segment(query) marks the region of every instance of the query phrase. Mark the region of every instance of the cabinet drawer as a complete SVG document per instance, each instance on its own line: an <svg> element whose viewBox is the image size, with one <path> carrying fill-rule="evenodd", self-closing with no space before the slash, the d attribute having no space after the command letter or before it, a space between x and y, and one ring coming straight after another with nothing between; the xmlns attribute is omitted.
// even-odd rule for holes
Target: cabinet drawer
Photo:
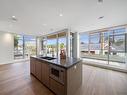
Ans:
<svg viewBox="0 0 127 95"><path fill-rule="evenodd" d="M63 85L51 78L50 79L50 89L57 95L65 95L65 90L64 85Z"/></svg>

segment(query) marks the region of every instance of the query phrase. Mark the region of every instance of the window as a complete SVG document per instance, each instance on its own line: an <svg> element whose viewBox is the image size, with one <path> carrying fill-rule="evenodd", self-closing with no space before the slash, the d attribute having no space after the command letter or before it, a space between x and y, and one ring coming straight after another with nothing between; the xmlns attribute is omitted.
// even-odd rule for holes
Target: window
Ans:
<svg viewBox="0 0 127 95"><path fill-rule="evenodd" d="M48 36L47 41L47 56L56 57L57 57L57 40L56 35L51 35L53 36Z"/></svg>
<svg viewBox="0 0 127 95"><path fill-rule="evenodd" d="M31 55L36 55L36 37L30 36L15 35L14 38L14 59L20 59L27 58Z"/></svg>
<svg viewBox="0 0 127 95"><path fill-rule="evenodd" d="M59 49L57 50L59 51L58 54L60 57L61 52L64 51L66 55L66 37L59 37L58 40Z"/></svg>
<svg viewBox="0 0 127 95"><path fill-rule="evenodd" d="M82 58L85 54L88 54L89 46L89 34L81 34L80 37L80 48Z"/></svg>
<svg viewBox="0 0 127 95"><path fill-rule="evenodd" d="M23 36L19 35L15 35L14 38L14 57L15 59L19 59L23 58L23 54L24 54L23 50L24 46L23 41Z"/></svg>
<svg viewBox="0 0 127 95"><path fill-rule="evenodd" d="M117 28L119 29L114 29L110 31L110 35L113 35L124 34L126 33L126 29L124 28Z"/></svg>
<svg viewBox="0 0 127 95"><path fill-rule="evenodd" d="M90 34L90 40L89 38L90 42L89 44L90 46L90 53L93 54L100 54L101 48L101 43L100 45L101 41L101 37L100 33L94 33Z"/></svg>
<svg viewBox="0 0 127 95"><path fill-rule="evenodd" d="M41 55L46 56L47 54L46 55L47 51L47 39L44 37L42 41L42 48Z"/></svg>
<svg viewBox="0 0 127 95"><path fill-rule="evenodd" d="M36 55L36 37L30 36L24 36L24 48L25 58L28 58L29 56Z"/></svg>
<svg viewBox="0 0 127 95"><path fill-rule="evenodd" d="M109 32L107 31L103 32L102 33L102 37L101 35L102 39L101 37L102 41L101 42L103 46L102 47L103 50L108 50L109 40Z"/></svg>
<svg viewBox="0 0 127 95"><path fill-rule="evenodd" d="M115 52L120 51L125 51L125 35L117 35L113 36L110 36L110 51L117 51Z"/></svg>
<svg viewBox="0 0 127 95"><path fill-rule="evenodd" d="M100 63L102 63L118 66L122 66L126 61L126 55L127 49L125 48L127 48L126 44L127 42L126 40L127 36L126 32L126 28L118 28L114 29L111 29L107 30L109 29L103 31L99 31L94 33L93 32L89 32L89 36L88 33L81 33L80 36L80 43L81 57L86 58L99 60L97 59L102 60L104 61Z"/></svg>
<svg viewBox="0 0 127 95"><path fill-rule="evenodd" d="M126 39L125 41L126 36L125 31L126 33L125 28L118 28L120 29L115 29L111 31L109 38L109 48L110 46L109 51L109 64L112 64L112 60L114 62L125 63L126 55L126 48L125 50L126 46Z"/></svg>
<svg viewBox="0 0 127 95"><path fill-rule="evenodd" d="M39 55L44 55L59 58L61 53L66 55L63 55L63 57L66 57L67 55L67 48L66 50L67 47L67 31L65 32L61 32L46 36L42 38L42 47L41 54ZM72 41L73 35L72 34L74 33L70 33L70 37L71 36L69 40L68 38L69 41L70 40L70 45L69 43L70 47L70 55L72 58L72 49L73 39Z"/></svg>
<svg viewBox="0 0 127 95"><path fill-rule="evenodd" d="M90 34L90 44L99 44L100 42L100 33L93 33L95 34Z"/></svg>

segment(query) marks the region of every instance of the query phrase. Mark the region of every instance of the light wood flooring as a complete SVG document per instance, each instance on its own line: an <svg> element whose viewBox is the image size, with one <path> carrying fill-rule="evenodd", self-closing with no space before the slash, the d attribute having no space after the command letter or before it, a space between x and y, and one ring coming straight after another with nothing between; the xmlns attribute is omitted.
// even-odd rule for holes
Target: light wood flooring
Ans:
<svg viewBox="0 0 127 95"><path fill-rule="evenodd" d="M6 65L1 65L0 68L0 95L54 95L49 89L44 86L35 78L31 75L30 76L29 65L30 65L29 62L21 62L23 63L18 63ZM74 94L77 95L127 95L127 75L126 73L122 73L110 70L103 69L95 67L84 65L83 66L83 81L82 85L78 90L77 88L77 93Z"/></svg>

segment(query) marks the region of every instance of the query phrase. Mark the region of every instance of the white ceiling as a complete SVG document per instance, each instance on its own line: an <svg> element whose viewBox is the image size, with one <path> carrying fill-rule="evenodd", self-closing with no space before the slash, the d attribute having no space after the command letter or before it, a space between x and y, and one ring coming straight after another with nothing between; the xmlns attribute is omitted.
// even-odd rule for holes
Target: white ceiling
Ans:
<svg viewBox="0 0 127 95"><path fill-rule="evenodd" d="M98 3L98 0L0 0L0 31L4 31L16 33L24 34L41 35L53 32L54 31L60 30L64 28L71 28L72 31L84 32L86 31L104 28L107 27L125 24L127 24L127 0L106 0L102 3ZM14 14L18 20L19 21L15 22L10 19ZM105 16L104 17L103 19L97 19L101 16ZM60 13L64 14L62 15L64 16L59 16Z"/></svg>

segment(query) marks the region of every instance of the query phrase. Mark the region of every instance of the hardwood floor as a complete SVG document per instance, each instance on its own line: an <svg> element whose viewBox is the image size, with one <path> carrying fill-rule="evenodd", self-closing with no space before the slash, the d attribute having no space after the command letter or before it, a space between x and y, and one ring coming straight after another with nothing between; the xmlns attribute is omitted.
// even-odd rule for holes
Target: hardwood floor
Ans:
<svg viewBox="0 0 127 95"><path fill-rule="evenodd" d="M76 94L77 95L127 95L127 74L114 71L111 70L103 69L95 67L84 65L83 68L83 81L82 85L83 84L81 88L80 88Z"/></svg>
<svg viewBox="0 0 127 95"><path fill-rule="evenodd" d="M28 73L30 72L29 69L29 62L25 62L23 63L19 63L6 65L0 66L0 95L54 95L51 91L44 86L35 78L31 75Z"/></svg>
<svg viewBox="0 0 127 95"><path fill-rule="evenodd" d="M1 65L0 68L0 95L54 95L51 91L44 86L35 78L31 75L29 73L29 62L23 62L21 63L12 64L6 65ZM74 95L127 95L127 74L114 71L103 69L95 67L84 65L83 66L83 81L82 85L78 90L77 88L77 93Z"/></svg>

